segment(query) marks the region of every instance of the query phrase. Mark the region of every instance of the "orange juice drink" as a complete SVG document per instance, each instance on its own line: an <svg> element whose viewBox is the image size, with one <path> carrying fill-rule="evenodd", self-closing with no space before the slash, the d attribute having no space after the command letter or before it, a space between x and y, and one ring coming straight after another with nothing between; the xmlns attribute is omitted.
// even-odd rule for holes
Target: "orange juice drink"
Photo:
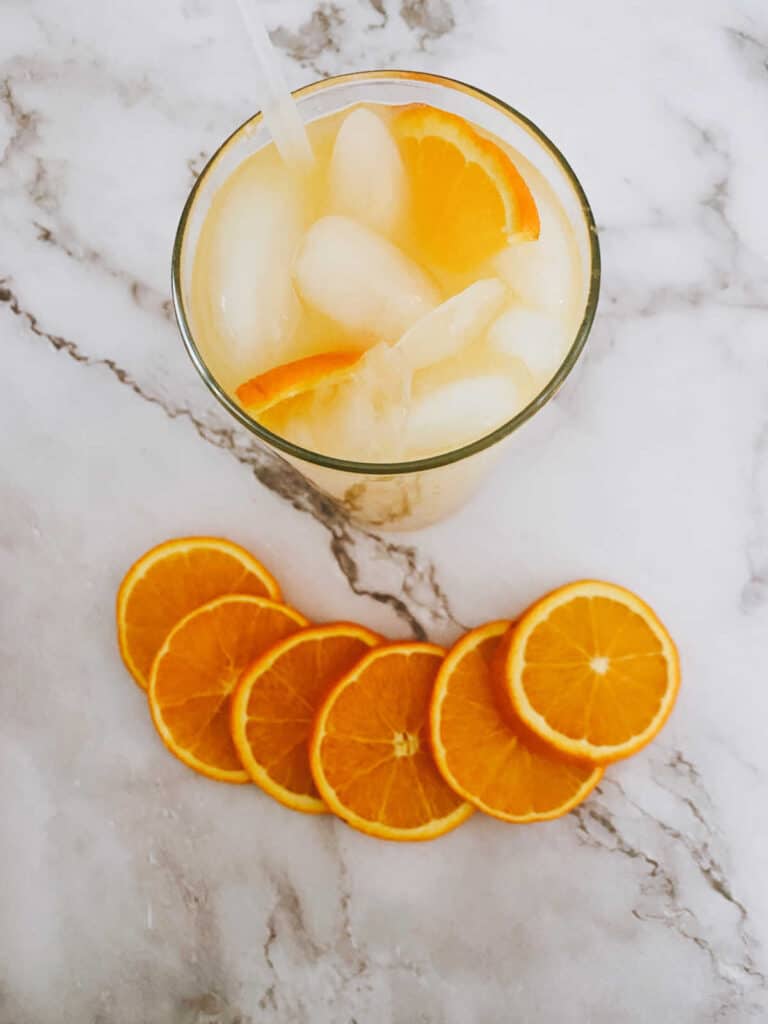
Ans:
<svg viewBox="0 0 768 1024"><path fill-rule="evenodd" d="M306 121L313 161L301 170L288 168L269 139L218 170L197 221L193 245L185 236L181 252L186 278L176 296L198 360L238 418L294 460L302 471L364 521L390 527L416 527L440 517L465 498L510 424L527 419L583 344L596 301L594 225L579 186L555 149L537 143L535 128L511 138L428 94L408 102L353 89L349 101Z"/></svg>

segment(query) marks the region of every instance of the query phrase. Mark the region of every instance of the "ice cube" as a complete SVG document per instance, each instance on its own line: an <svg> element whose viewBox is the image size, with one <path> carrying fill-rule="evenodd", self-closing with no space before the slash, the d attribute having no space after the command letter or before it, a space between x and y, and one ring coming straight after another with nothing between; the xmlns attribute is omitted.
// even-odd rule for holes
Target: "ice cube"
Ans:
<svg viewBox="0 0 768 1024"><path fill-rule="evenodd" d="M400 457L409 398L410 374L401 356L385 341L366 352L354 372L342 381L321 386L311 393L277 407L268 419L267 426L308 449L343 458L373 461L391 461Z"/></svg>
<svg viewBox="0 0 768 1024"><path fill-rule="evenodd" d="M399 151L386 125L377 115L365 108L358 108L347 115L339 128L332 155L329 172L330 208L332 212L351 216L382 234L392 234L404 215L406 199L406 177Z"/></svg>
<svg viewBox="0 0 768 1024"><path fill-rule="evenodd" d="M579 284L579 257L572 231L563 214L557 211L541 196L536 196L541 225L539 238L534 241L514 241L494 259L495 269L523 304L551 310L566 309L576 300Z"/></svg>
<svg viewBox="0 0 768 1024"><path fill-rule="evenodd" d="M411 374L401 354L386 342L381 342L366 352L355 373L337 392L333 438L328 439L345 457L373 461L391 461L400 458L409 405Z"/></svg>
<svg viewBox="0 0 768 1024"><path fill-rule="evenodd" d="M533 375L541 380L551 377L563 360L571 339L561 317L544 311L519 307L512 307L502 314L490 327L487 337L488 343L496 352L522 360Z"/></svg>
<svg viewBox="0 0 768 1024"><path fill-rule="evenodd" d="M520 393L513 380L502 374L487 374L457 380L423 394L412 403L407 423L406 444L407 455L412 458L450 450L480 438L513 417L522 406Z"/></svg>
<svg viewBox="0 0 768 1024"><path fill-rule="evenodd" d="M497 278L477 281L418 320L402 337L396 345L413 372L455 355L479 337L494 317L498 315L508 295L506 287Z"/></svg>
<svg viewBox="0 0 768 1024"><path fill-rule="evenodd" d="M347 217L331 215L319 219L306 233L296 261L295 278L299 292L304 301L332 319L349 334L365 335L370 340L395 341L417 320L435 307L441 301L438 291L422 269L391 243L365 226Z"/></svg>
<svg viewBox="0 0 768 1024"><path fill-rule="evenodd" d="M195 269L207 301L214 337L207 346L217 350L207 355L214 371L232 386L279 361L280 350L295 328L301 310L292 282L292 260L304 227L303 208L298 193L288 184L281 185L252 174L245 174L233 187L222 190L221 207L212 209L211 234L201 238L202 264Z"/></svg>

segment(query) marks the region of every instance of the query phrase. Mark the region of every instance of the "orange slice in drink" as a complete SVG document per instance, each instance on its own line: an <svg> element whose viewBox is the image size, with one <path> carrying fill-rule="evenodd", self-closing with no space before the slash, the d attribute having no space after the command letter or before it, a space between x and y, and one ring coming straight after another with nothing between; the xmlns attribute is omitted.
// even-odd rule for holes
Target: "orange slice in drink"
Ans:
<svg viewBox="0 0 768 1024"><path fill-rule="evenodd" d="M655 738L672 710L680 684L679 656L668 632L651 608L636 595L614 584L597 581L581 581L562 587L534 604L519 621L501 661L501 682L518 714L543 740L561 752L601 763L629 757Z"/></svg>
<svg viewBox="0 0 768 1024"><path fill-rule="evenodd" d="M323 813L327 810L314 783L309 765L308 742L319 705L331 687L372 647L382 642L381 637L359 625L348 623L336 623L307 628L291 635L265 653L243 674L232 703L231 729L234 742L243 765L252 781L289 808L308 813Z"/></svg>
<svg viewBox="0 0 768 1024"><path fill-rule="evenodd" d="M225 782L247 782L249 778L240 761L230 733L231 697L243 671L270 647L308 624L303 616L291 608L265 598L230 594L215 600L190 613L175 626L166 639L153 664L148 692L150 708L155 726L168 749L187 765L206 776Z"/></svg>
<svg viewBox="0 0 768 1024"><path fill-rule="evenodd" d="M567 813L589 794L602 777L603 768L567 757L549 747L518 720L504 711L497 692L493 668L503 636L515 628L507 621L488 623L469 632L450 651L439 672L432 699L430 720L433 752L440 772L454 790L480 810L506 821L524 823L557 818Z"/></svg>
<svg viewBox="0 0 768 1024"><path fill-rule="evenodd" d="M439 774L430 750L428 730L429 706L433 685L444 656L443 649L426 643L401 643L381 646L368 653L337 683L320 708L310 745L310 764L319 793L329 808L351 826L370 835L393 840L424 840L438 837L463 823L473 808L454 792Z"/></svg>
<svg viewBox="0 0 768 1024"><path fill-rule="evenodd" d="M186 537L170 540L149 550L128 571L118 591L116 611L119 648L126 667L139 685L146 690L153 660L171 629L191 611L217 597L232 593L248 594L279 600L280 594L277 582L259 561L243 548L227 540L210 537Z"/></svg>
<svg viewBox="0 0 768 1024"><path fill-rule="evenodd" d="M243 408L251 415L258 415L282 402L312 390L323 384L331 383L347 375L361 359L362 352L339 351L317 354L283 364L250 379L236 388L236 395Z"/></svg>
<svg viewBox="0 0 768 1024"><path fill-rule="evenodd" d="M393 129L400 145L411 190L410 224L420 257L428 264L456 271L471 270L502 249L511 238L536 239L539 234L539 216L531 191L507 153L489 138L481 134L460 116L424 105L406 107L395 119Z"/></svg>

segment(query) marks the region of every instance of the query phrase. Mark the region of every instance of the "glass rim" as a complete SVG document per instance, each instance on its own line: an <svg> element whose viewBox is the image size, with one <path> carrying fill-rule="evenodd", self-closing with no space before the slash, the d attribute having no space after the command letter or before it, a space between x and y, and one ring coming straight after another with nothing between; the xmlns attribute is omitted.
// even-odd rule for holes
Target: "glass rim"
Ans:
<svg viewBox="0 0 768 1024"><path fill-rule="evenodd" d="M445 452L413 460L393 462L370 462L339 458L302 447L273 432L254 419L231 398L210 371L195 342L184 305L181 280L181 261L183 244L190 215L200 188L224 150L242 133L255 127L263 119L260 111L243 122L222 142L203 167L184 204L175 236L172 255L172 300L178 327L189 357L208 388L225 409L244 427L272 447L292 457L324 468L360 475L393 476L431 470L458 462L493 446L516 431L553 398L575 365L584 347L595 317L599 296L601 273L600 249L594 217L583 187L564 155L534 122L510 105L486 91L453 78L424 72L401 70L370 70L332 76L314 82L293 91L292 95L298 100L325 88L367 80L415 79L465 93L492 106L521 123L549 152L561 168L578 198L586 224L589 242L589 287L583 316L574 339L557 371L525 407L492 431L473 441Z"/></svg>

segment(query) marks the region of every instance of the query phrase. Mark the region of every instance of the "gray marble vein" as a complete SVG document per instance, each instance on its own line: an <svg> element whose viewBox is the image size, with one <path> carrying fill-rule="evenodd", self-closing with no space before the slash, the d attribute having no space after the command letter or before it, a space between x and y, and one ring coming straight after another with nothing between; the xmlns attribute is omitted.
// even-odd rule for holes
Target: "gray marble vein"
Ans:
<svg viewBox="0 0 768 1024"><path fill-rule="evenodd" d="M674 749L664 761L654 763L653 782L687 811L679 827L645 809L628 795L617 780L609 777L599 787L599 798L576 810L580 841L640 862L644 876L639 888L639 901L631 913L639 920L671 929L682 939L691 942L706 957L721 989L706 1017L712 1021L728 1019L731 1012L742 1014L744 1019L759 1019L766 1006L768 976L757 966L760 950L746 906L735 896L720 858L724 852L721 835L712 819L713 808L697 767L681 752ZM682 892L675 872L670 870L660 852L670 840L690 861L704 883L690 903ZM706 903L714 898L727 904L730 934L712 932L706 923ZM623 831L628 808L650 827L644 830L642 847Z"/></svg>
<svg viewBox="0 0 768 1024"><path fill-rule="evenodd" d="M354 593L389 606L414 638L427 639L428 631L447 626L459 631L463 628L451 611L448 600L439 583L434 566L420 557L416 547L389 540L356 525L328 498L306 481L304 477L276 454L255 443L244 432L231 425L213 425L198 419L190 409L170 404L162 397L149 391L113 360L91 357L81 351L76 342L41 329L36 315L22 308L4 278L0 278L0 301L16 316L24 320L31 335L47 342L82 366L105 369L122 385L127 387L138 397L159 406L168 417L188 419L202 440L224 450L250 469L258 481L298 510L311 516L328 531L332 554ZM140 305L141 287L135 281L131 286L132 295ZM367 582L366 562L373 562L372 579ZM50 243L52 238L42 235L41 240Z"/></svg>

